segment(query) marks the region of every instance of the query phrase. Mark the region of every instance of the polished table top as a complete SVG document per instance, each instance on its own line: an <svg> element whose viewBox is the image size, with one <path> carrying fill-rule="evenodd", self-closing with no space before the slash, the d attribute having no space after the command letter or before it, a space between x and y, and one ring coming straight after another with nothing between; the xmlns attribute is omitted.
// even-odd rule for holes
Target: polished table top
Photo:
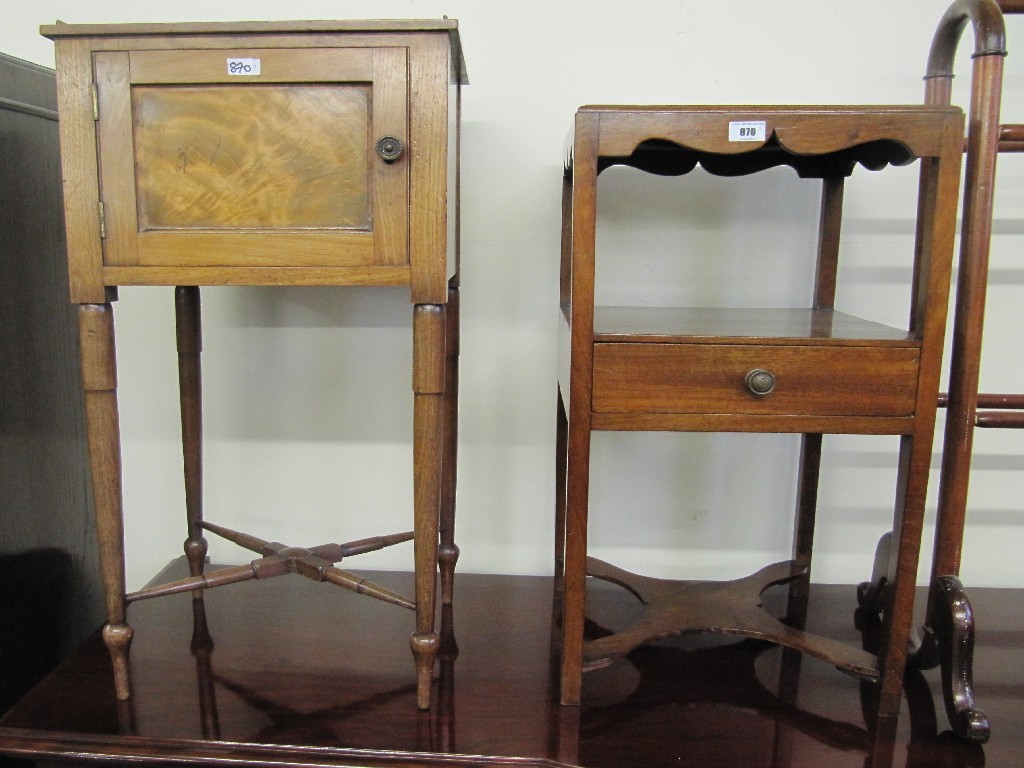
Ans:
<svg viewBox="0 0 1024 768"><path fill-rule="evenodd" d="M896 734L874 734L861 709L861 682L818 661L789 654L774 646L707 636L678 638L639 650L628 659L584 676L583 707L560 707L550 647L551 578L459 574L452 625L458 656L449 642L431 712L419 714L408 669L407 633L412 613L297 577L242 584L208 593L204 603L208 636L188 594L133 603L129 615L137 630L132 653L134 699L120 709L114 698L106 650L97 636L91 639L0 721L0 746L34 756L72 753L126 761L140 757L189 761L358 766L462 765L697 766L829 766L1019 766L1024 757L1024 590L971 590L979 627L974 669L977 697L993 724L992 740L983 747L965 747L949 740L936 670L908 675L902 713ZM815 629L855 643L853 586L813 586L809 624ZM593 632L626 625L636 613L635 600L619 588L594 583L589 597ZM409 589L411 573L375 573L373 578L396 589ZM783 610L784 589L766 594L766 604Z"/></svg>

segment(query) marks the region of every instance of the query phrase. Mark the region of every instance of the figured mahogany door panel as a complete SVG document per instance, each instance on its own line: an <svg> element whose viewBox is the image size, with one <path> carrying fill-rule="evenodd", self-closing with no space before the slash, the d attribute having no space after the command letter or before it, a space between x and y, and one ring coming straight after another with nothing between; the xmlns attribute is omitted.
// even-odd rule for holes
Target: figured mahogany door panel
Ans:
<svg viewBox="0 0 1024 768"><path fill-rule="evenodd" d="M408 145L406 50L402 48L308 49L104 52L95 54L100 165L107 266L407 266L409 152L390 163L377 156L375 142L388 134Z"/></svg>
<svg viewBox="0 0 1024 768"><path fill-rule="evenodd" d="M344 228L369 231L371 223L368 145L369 88L322 85L226 85L173 88L150 86L132 88L139 230L199 228L235 229Z"/></svg>
<svg viewBox="0 0 1024 768"><path fill-rule="evenodd" d="M771 415L803 414L817 416L905 416L914 413L920 355L918 347L838 346L820 345L641 344L599 343L594 346L593 411L598 412L750 414ZM753 371L765 371L772 378L750 383L747 376ZM769 392L754 394L758 384L771 384Z"/></svg>

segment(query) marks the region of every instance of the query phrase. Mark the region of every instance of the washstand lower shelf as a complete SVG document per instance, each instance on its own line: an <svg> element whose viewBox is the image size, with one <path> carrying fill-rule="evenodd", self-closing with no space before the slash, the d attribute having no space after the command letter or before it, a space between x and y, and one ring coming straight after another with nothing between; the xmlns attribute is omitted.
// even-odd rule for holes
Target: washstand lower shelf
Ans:
<svg viewBox="0 0 1024 768"><path fill-rule="evenodd" d="M762 594L772 586L786 584L806 574L807 566L795 561L778 562L744 578L727 581L683 581L652 578L629 572L592 557L587 557L587 572L589 576L620 585L636 596L643 606L643 613L629 629L584 642L584 670L607 666L645 643L674 635L706 632L768 641L806 653L872 681L879 677L876 656L859 648L785 624L762 607Z"/></svg>

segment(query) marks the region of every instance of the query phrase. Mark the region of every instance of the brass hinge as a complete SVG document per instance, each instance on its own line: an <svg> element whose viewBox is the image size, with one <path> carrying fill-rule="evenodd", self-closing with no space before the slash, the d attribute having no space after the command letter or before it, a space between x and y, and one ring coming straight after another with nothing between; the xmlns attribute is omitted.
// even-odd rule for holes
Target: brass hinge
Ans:
<svg viewBox="0 0 1024 768"><path fill-rule="evenodd" d="M99 105L98 88L94 82L91 87L92 111L94 121L98 121L99 117Z"/></svg>
<svg viewBox="0 0 1024 768"><path fill-rule="evenodd" d="M106 237L105 222L105 207L103 201L99 201L98 206L98 212L100 236L102 239Z"/></svg>

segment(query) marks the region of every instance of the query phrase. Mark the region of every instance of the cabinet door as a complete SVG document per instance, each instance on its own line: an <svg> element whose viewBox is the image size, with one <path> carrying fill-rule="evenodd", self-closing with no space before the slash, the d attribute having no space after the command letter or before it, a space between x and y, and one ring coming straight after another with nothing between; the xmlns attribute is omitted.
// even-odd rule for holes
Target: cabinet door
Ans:
<svg viewBox="0 0 1024 768"><path fill-rule="evenodd" d="M408 151L389 163L379 157L374 147L381 137L392 136L407 144L407 69L405 48L166 50L96 53L97 123L106 266L154 267L197 266L402 266L408 264Z"/></svg>

